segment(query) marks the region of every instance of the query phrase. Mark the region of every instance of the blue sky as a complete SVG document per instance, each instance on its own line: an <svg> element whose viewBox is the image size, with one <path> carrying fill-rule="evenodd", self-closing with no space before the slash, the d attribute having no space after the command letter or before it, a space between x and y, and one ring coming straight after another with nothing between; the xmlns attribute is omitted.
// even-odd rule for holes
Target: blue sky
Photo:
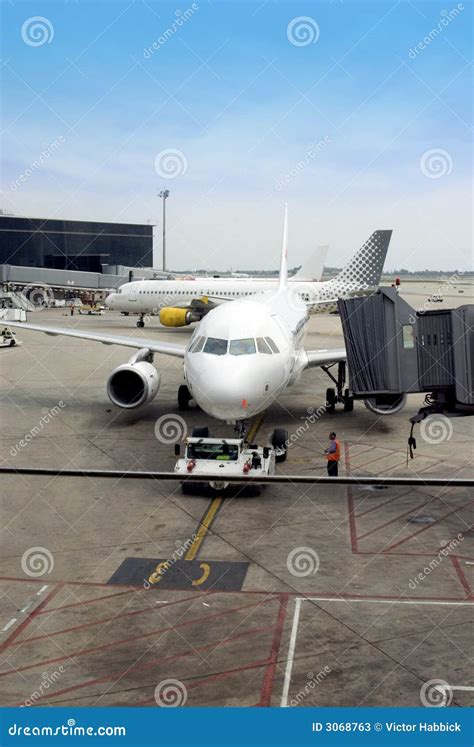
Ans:
<svg viewBox="0 0 474 747"><path fill-rule="evenodd" d="M290 205L290 264L300 264L318 243L330 244L329 264L342 264L375 228L394 228L387 267L466 269L471 264L472 6L469 2L272 2L152 2L82 2L12 2L2 4L2 91L3 209L22 215L156 223L160 220L159 188L169 188L169 264L178 270L185 267L253 268L274 267L278 259L283 201Z"/></svg>

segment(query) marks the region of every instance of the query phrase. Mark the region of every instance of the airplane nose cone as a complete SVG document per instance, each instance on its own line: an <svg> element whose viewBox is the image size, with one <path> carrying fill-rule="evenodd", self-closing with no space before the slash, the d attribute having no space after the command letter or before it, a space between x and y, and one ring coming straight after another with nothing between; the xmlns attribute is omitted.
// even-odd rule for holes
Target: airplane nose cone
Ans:
<svg viewBox="0 0 474 747"><path fill-rule="evenodd" d="M240 420L248 418L264 409L264 404L268 399L268 392L265 392L265 383L258 374L247 364L239 364L234 357L230 360L225 360L221 356L219 361L206 360L205 370L187 368L189 380L194 398L198 405L208 414L218 419L225 420Z"/></svg>
<svg viewBox="0 0 474 747"><path fill-rule="evenodd" d="M107 308L111 308L115 294L113 293L112 293L108 295L105 300L104 303Z"/></svg>

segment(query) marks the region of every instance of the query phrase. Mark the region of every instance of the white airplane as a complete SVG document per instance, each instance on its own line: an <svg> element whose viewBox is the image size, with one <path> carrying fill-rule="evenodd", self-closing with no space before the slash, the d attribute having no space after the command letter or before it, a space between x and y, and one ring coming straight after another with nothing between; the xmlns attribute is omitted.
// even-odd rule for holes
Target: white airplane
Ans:
<svg viewBox="0 0 474 747"><path fill-rule="evenodd" d="M285 206L282 253L278 285L274 290L218 306L203 318L187 345L168 343L159 340L108 335L75 329L44 327L39 325L11 322L6 325L53 335L62 335L109 344L115 344L139 349L130 359L111 373L107 383L108 396L116 406L127 409L136 408L153 400L160 387L160 374L152 363L154 354L169 355L182 358L184 363L184 384L179 387L178 402L180 408L186 408L191 399L205 412L212 417L230 422L241 422L263 411L288 387L296 383L306 368L331 366L335 363L344 364L346 357L345 348L306 350L303 343L309 316L306 302L292 292L287 274L287 211ZM380 411L368 404L369 408L384 415L401 407L396 401L390 411L386 404ZM388 242L377 241L382 264ZM379 261L367 247L366 251L372 265L378 267ZM346 409L353 409L347 398Z"/></svg>
<svg viewBox="0 0 474 747"><path fill-rule="evenodd" d="M136 326L142 329L145 325L144 316L158 314L160 323L167 327L181 327L199 321L216 306L226 302L270 291L277 286L277 280L267 279L259 280L253 279L194 278L173 280L145 280L126 283L106 298L105 305L111 310L117 310L126 314L140 314ZM334 305L340 296L371 291L378 287L392 231L378 230L373 233L342 271L335 277L327 281L308 280L308 276L314 278L321 276L325 257L319 254L311 259L310 266L303 267L288 281L294 295L299 297L313 310ZM327 251L327 247L321 247L322 252Z"/></svg>
<svg viewBox="0 0 474 747"><path fill-rule="evenodd" d="M116 291L106 296L105 305L109 310L118 311L124 314L139 314L139 319L135 324L142 329L145 325L145 316L158 315L162 326L173 327L185 326L201 320L212 308L222 303L246 297L255 293L270 290L278 281L273 278L254 279L248 276L237 274L231 277L203 277L195 276L177 277L171 280L160 279L132 281L123 285ZM329 247L325 245L319 245L305 264L288 281L293 282L310 282L319 281L322 275Z"/></svg>

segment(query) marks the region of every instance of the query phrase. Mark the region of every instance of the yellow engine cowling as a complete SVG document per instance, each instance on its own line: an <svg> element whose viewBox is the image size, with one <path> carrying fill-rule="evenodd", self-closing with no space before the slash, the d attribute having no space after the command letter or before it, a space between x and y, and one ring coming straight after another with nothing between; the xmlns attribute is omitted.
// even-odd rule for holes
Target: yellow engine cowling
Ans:
<svg viewBox="0 0 474 747"><path fill-rule="evenodd" d="M172 327L180 327L188 325L195 321L199 321L201 317L199 314L184 308L174 307L165 307L159 311L159 321L163 326Z"/></svg>

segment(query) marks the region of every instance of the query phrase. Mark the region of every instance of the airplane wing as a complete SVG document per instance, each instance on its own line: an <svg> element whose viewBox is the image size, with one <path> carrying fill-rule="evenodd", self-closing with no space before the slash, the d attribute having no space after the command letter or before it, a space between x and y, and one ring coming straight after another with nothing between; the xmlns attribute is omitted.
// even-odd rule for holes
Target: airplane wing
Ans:
<svg viewBox="0 0 474 747"><path fill-rule="evenodd" d="M54 336L66 336L99 342L106 345L119 345L127 347L142 349L146 348L155 353L173 356L183 358L185 353L186 345L181 345L163 342L156 340L139 337L131 337L115 335L105 335L97 333L66 328L47 327L35 324L16 322L2 321L2 325L30 331L41 332Z"/></svg>
<svg viewBox="0 0 474 747"><path fill-rule="evenodd" d="M346 352L345 348L336 348L332 349L306 350L308 362L306 367L311 368L318 367L346 360Z"/></svg>

